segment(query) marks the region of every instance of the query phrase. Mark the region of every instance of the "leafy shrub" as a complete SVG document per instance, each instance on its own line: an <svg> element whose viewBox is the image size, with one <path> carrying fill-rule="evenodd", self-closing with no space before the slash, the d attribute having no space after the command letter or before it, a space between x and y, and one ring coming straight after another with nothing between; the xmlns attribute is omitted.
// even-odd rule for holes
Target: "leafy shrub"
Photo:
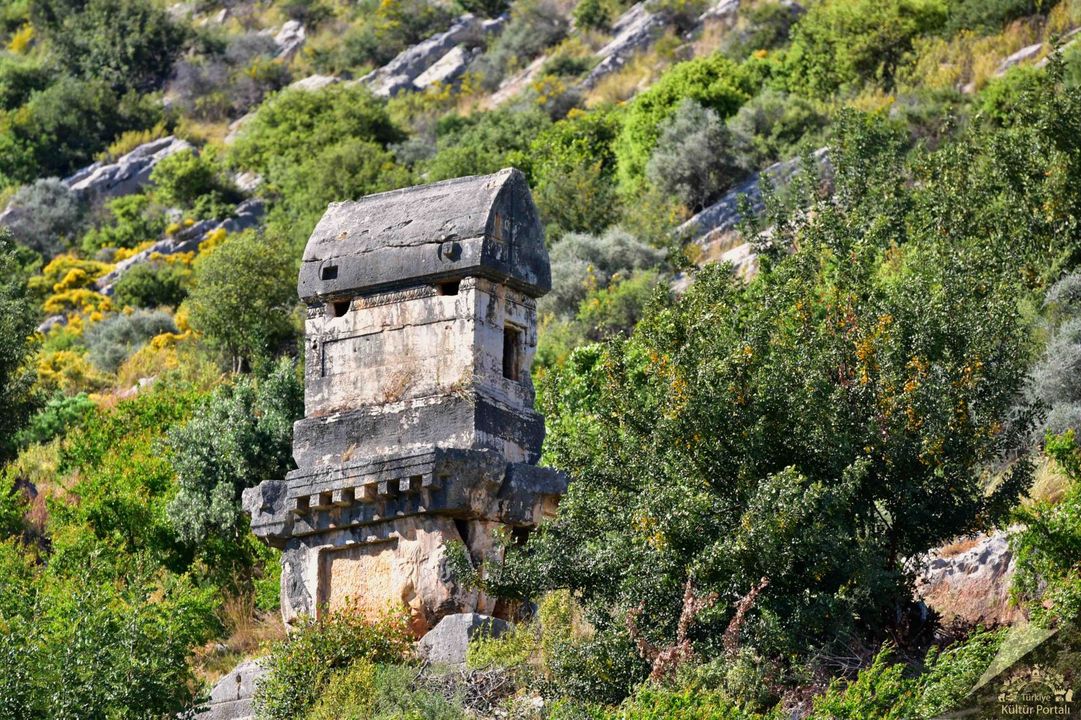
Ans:
<svg viewBox="0 0 1081 720"><path fill-rule="evenodd" d="M404 717L413 720L464 720L467 716L460 705L433 691L417 687L415 669L409 666L375 665L366 660L359 660L333 675L321 697L305 716L305 720L397 720Z"/></svg>
<svg viewBox="0 0 1081 720"><path fill-rule="evenodd" d="M16 192L8 207L14 214L7 224L16 240L49 258L71 245L80 230L84 216L84 208L76 195L56 177L38 180Z"/></svg>
<svg viewBox="0 0 1081 720"><path fill-rule="evenodd" d="M663 193L671 195L693 210L702 208L747 172L749 162L738 154L736 141L715 112L702 106L693 100L683 101L660 126L660 136L646 167L646 177Z"/></svg>
<svg viewBox="0 0 1081 720"><path fill-rule="evenodd" d="M456 0L457 4L466 12L473 13L479 16L493 18L497 17L507 10L509 3L507 0Z"/></svg>
<svg viewBox="0 0 1081 720"><path fill-rule="evenodd" d="M232 159L241 166L259 172L272 181L284 167L305 162L326 148L351 138L372 141L384 145L403 139L401 133L392 123L383 104L362 87L337 84L315 92L300 90L285 90L262 104L233 146Z"/></svg>
<svg viewBox="0 0 1081 720"><path fill-rule="evenodd" d="M827 118L817 110L811 102L797 94L788 94L770 89L766 89L746 103L728 122L728 126L738 140L751 146L744 150L758 167L795 156L798 143L825 127Z"/></svg>
<svg viewBox="0 0 1081 720"><path fill-rule="evenodd" d="M76 77L102 79L120 94L130 91L145 92L156 90L171 72L173 62L183 47L185 34L181 27L172 22L168 14L151 3L134 0L88 0L71 4L65 0L35 0L35 25L44 31L61 66Z"/></svg>
<svg viewBox="0 0 1081 720"><path fill-rule="evenodd" d="M475 71L481 75L483 87L490 90L496 89L504 78L523 68L543 51L563 39L568 29L568 23L559 6L551 0L521 0L513 4L510 20L500 35L489 48L474 64Z"/></svg>
<svg viewBox="0 0 1081 720"><path fill-rule="evenodd" d="M68 427L79 423L93 411L95 405L84 392L73 396L59 395L52 397L30 420L27 426L17 436L17 444L24 445L32 443L45 443L65 433Z"/></svg>
<svg viewBox="0 0 1081 720"><path fill-rule="evenodd" d="M282 242L270 234L262 236L248 231L228 238L210 253L201 253L194 262L194 284L187 301L191 327L204 335L206 342L213 348L222 351L236 371L271 355L278 345L292 335L290 312L296 302L295 287L295 266Z"/></svg>
<svg viewBox="0 0 1081 720"><path fill-rule="evenodd" d="M565 232L599 233L617 220L619 212L618 198L615 191L615 154L612 146L620 128L618 114L609 110L602 109L587 113L574 113L538 133L528 149L531 161L531 183L533 194L543 221L558 234Z"/></svg>
<svg viewBox="0 0 1081 720"><path fill-rule="evenodd" d="M357 612L345 610L328 614L319 620L301 620L287 639L274 645L266 661L268 673L258 681L254 703L257 713L268 720L293 720L304 716L328 687L336 671L345 669L356 663L392 663L404 661L412 648L404 617L388 615L376 622L370 622ZM362 668L355 671L362 679L366 671Z"/></svg>
<svg viewBox="0 0 1081 720"><path fill-rule="evenodd" d="M81 242L84 252L91 253L106 248L133 248L147 241L157 240L165 230L166 222L161 206L156 204L145 194L136 193L115 198L107 202L105 220L102 224L86 233Z"/></svg>
<svg viewBox="0 0 1081 720"><path fill-rule="evenodd" d="M646 166L662 132L662 125L685 99L691 99L716 113L722 119L732 115L749 96L746 79L733 62L718 54L677 64L666 73L651 87L640 94L630 103L616 147L620 185L625 192L635 192L639 190L645 175Z"/></svg>
<svg viewBox="0 0 1081 720"><path fill-rule="evenodd" d="M221 38L215 36L205 37L199 52L190 54L175 63L173 75L167 89L176 106L189 116L206 120L217 120L241 115L262 101L266 95L287 85L291 78L288 68L282 63L273 59L279 50L272 37L255 31Z"/></svg>
<svg viewBox="0 0 1081 720"><path fill-rule="evenodd" d="M619 10L619 4L610 0L580 0L575 6L572 15L577 28L601 30L607 30Z"/></svg>
<svg viewBox="0 0 1081 720"><path fill-rule="evenodd" d="M0 109L7 110L13 110L23 105L34 92L42 90L47 87L52 77L52 73L46 65L38 61L14 57L9 55L0 56Z"/></svg>
<svg viewBox="0 0 1081 720"><path fill-rule="evenodd" d="M90 358L97 367L108 372L115 372L123 362L128 357L147 341L155 336L177 331L173 320L166 312L146 310L137 310L129 314L116 314L90 326L83 336L83 341L88 349Z"/></svg>
<svg viewBox="0 0 1081 720"><path fill-rule="evenodd" d="M983 32L999 31L1006 23L1018 18L1035 14L1042 8L1043 4L1040 0L955 0L948 5L948 19L946 25L946 33L955 34L962 30L977 30Z"/></svg>
<svg viewBox="0 0 1081 720"><path fill-rule="evenodd" d="M946 20L946 4L941 0L828 0L810 7L793 29L791 45L786 55L789 89L824 98L842 87L856 89L866 82L875 82L888 89L892 87L897 70L916 37L940 29Z"/></svg>
<svg viewBox="0 0 1081 720"><path fill-rule="evenodd" d="M171 430L168 435L172 464L175 469L179 488L168 509L170 521L183 541L195 545L205 543L211 536L230 538L240 531L243 518L240 506L241 491L269 478L282 477L291 466L292 423L303 414L303 390L291 361L283 357L266 377L257 381L249 377L240 377L231 385L221 386L198 408L190 421Z"/></svg>
<svg viewBox="0 0 1081 720"><path fill-rule="evenodd" d="M113 299L116 306L120 308L127 306L138 308L176 307L187 297L191 274L190 268L182 263L175 263L162 260L139 263L129 268L113 286Z"/></svg>
<svg viewBox="0 0 1081 720"><path fill-rule="evenodd" d="M770 1L758 3L750 7L741 6L739 21L733 31L728 34L723 44L726 54L737 59L745 58L756 51L771 50L784 44L788 39L790 30L802 13L801 9L784 2Z"/></svg>
<svg viewBox="0 0 1081 720"><path fill-rule="evenodd" d="M1018 598L1026 600L1034 615L1041 620L1060 619L1069 622L1081 618L1081 580L1076 571L1076 563L1081 551L1081 451L1077 443L1075 430L1071 429L1058 436L1048 435L1044 450L1068 476L1069 484L1065 497L1056 505L1041 501L1017 513L1023 528L1010 539L1018 558L1013 591Z"/></svg>
<svg viewBox="0 0 1081 720"><path fill-rule="evenodd" d="M36 323L34 307L27 295L26 279L19 265L6 231L0 231L0 459L6 459L15 447L14 436L26 421L32 408L30 392L33 375L27 370L25 362L33 348L30 341Z"/></svg>
<svg viewBox="0 0 1081 720"><path fill-rule="evenodd" d="M163 204L184 208L195 208L210 195L211 205L225 204L239 199L239 194L219 178L217 170L209 159L189 148L168 156L156 164L151 174L151 180L155 186L155 195Z"/></svg>
<svg viewBox="0 0 1081 720"><path fill-rule="evenodd" d="M0 135L0 181L4 184L15 182L29 182L41 176L65 176L88 162L118 135L126 130L153 127L160 118L160 108L148 97L141 97L131 94L120 97L108 85L96 80L81 81L68 77L63 77L48 88L33 94L25 105L9 118L11 132Z"/></svg>
<svg viewBox="0 0 1081 720"><path fill-rule="evenodd" d="M552 292L541 301L541 310L564 316L574 316L591 288L604 288L616 274L626 277L636 270L654 268L664 261L664 251L650 247L619 228L611 228L602 235L568 234L553 246L550 253L553 283Z"/></svg>
<svg viewBox="0 0 1081 720"><path fill-rule="evenodd" d="M1058 434L1071 430L1081 433L1081 382L1078 377L1081 372L1081 273L1073 273L1065 276L1049 289L1045 297L1050 334L1042 356L1031 372L1030 391L1048 410L1039 435L1048 432Z"/></svg>
<svg viewBox="0 0 1081 720"><path fill-rule="evenodd" d="M490 173L509 166L516 166L525 171L529 171L527 151L531 140L549 124L548 118L539 111L522 112L504 109L475 113L467 117L452 115L441 121L438 128L437 153L425 166L427 176L435 180Z"/></svg>

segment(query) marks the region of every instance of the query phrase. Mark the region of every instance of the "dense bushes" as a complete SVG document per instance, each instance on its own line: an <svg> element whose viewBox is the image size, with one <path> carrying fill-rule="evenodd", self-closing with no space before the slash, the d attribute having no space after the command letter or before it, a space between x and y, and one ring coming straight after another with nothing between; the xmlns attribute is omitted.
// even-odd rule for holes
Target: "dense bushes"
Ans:
<svg viewBox="0 0 1081 720"><path fill-rule="evenodd" d="M255 701L257 712L268 720L293 720L302 717L328 687L336 671L345 670L354 664L402 662L410 652L410 642L404 618L388 616L375 623L367 621L359 612L347 610L330 614L319 620L304 620L288 639L273 646L267 662L268 674L259 681ZM336 680L344 683L348 674Z"/></svg>
<svg viewBox="0 0 1081 720"><path fill-rule="evenodd" d="M283 477L291 465L292 423L303 414L303 390L292 362L282 358L267 376L258 381L245 377L238 378L232 386L222 386L197 409L190 421L173 429L168 435L172 462L177 476L178 490L168 509L170 519L181 540L193 545L204 544L211 535L231 539L243 529L240 493L264 480Z"/></svg>
<svg viewBox="0 0 1081 720"><path fill-rule="evenodd" d="M165 306L176 307L186 298L192 273L190 268L182 263L159 260L138 263L128 269L113 285L113 299L116 307L155 308Z"/></svg>
<svg viewBox="0 0 1081 720"><path fill-rule="evenodd" d="M30 338L36 323L34 309L27 295L26 279L9 239L0 233L0 459L7 459L15 443L15 434L26 420L32 407L31 384L33 377L25 362L33 349Z"/></svg>
<svg viewBox="0 0 1081 720"><path fill-rule="evenodd" d="M275 350L292 336L291 311L296 302L294 285L295 267L285 244L274 236L248 231L226 239L221 246L199 256L194 265L193 286L186 304L189 309L191 327L204 335L207 343L221 352L236 371L273 356Z"/></svg>
<svg viewBox="0 0 1081 720"><path fill-rule="evenodd" d="M630 103L621 133L616 144L619 178L624 189L631 190L640 187L650 157L662 132L662 123L672 115L684 100L690 99L715 112L722 119L734 114L749 97L748 79L733 62L718 54L676 65L649 89L641 93Z"/></svg>
<svg viewBox="0 0 1081 720"><path fill-rule="evenodd" d="M946 19L946 4L941 0L829 0L811 7L793 30L792 41L785 58L789 75L788 84L793 91L824 97L841 88L858 89L864 82L873 81L890 88L899 65L910 50L915 37L942 27Z"/></svg>
<svg viewBox="0 0 1081 720"><path fill-rule="evenodd" d="M52 257L73 244L85 214L85 208L73 192L57 178L48 178L35 181L16 192L7 208L13 215L8 224L16 241L41 253L46 257Z"/></svg>
<svg viewBox="0 0 1081 720"><path fill-rule="evenodd" d="M176 332L175 324L169 314L159 311L137 310L129 314L114 315L92 325L83 335L83 341L89 351L89 357L97 367L107 372L115 372L124 360L137 350L143 343L160 334Z"/></svg>

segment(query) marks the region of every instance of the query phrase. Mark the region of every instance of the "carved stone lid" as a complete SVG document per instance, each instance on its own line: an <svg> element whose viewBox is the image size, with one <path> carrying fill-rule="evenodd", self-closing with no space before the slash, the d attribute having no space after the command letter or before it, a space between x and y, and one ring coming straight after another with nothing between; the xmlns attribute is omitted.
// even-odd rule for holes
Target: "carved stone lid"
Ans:
<svg viewBox="0 0 1081 720"><path fill-rule="evenodd" d="M358 295L424 283L451 281L469 276L482 276L508 284L536 298L550 290L550 267L541 224L523 173L512 167L491 175L467 177L367 196L356 201L331 203L306 244L297 288L301 299L311 304L337 296Z"/></svg>

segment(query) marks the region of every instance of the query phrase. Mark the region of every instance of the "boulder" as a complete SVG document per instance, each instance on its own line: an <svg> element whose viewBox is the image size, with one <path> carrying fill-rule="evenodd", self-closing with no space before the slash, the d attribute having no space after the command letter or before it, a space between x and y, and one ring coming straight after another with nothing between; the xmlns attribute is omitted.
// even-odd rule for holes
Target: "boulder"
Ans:
<svg viewBox="0 0 1081 720"><path fill-rule="evenodd" d="M192 145L184 140L170 136L143 144L109 164L97 162L64 179L64 184L83 198L107 199L138 192L149 182L151 173L155 165L163 159L182 150L192 149Z"/></svg>
<svg viewBox="0 0 1081 720"><path fill-rule="evenodd" d="M267 672L259 659L245 661L223 677L213 688L207 708L196 716L197 720L255 720L255 714L252 705L258 679Z"/></svg>
<svg viewBox="0 0 1081 720"><path fill-rule="evenodd" d="M250 199L237 206L235 216L222 221L212 220L203 220L164 238L148 248L118 263L114 270L96 281L97 290L106 295L112 295L113 286L131 267L149 261L153 255L167 256L185 252L195 252L208 233L222 228L228 233L236 233L255 226L261 221L264 213L264 204L259 199Z"/></svg>
<svg viewBox="0 0 1081 720"><path fill-rule="evenodd" d="M487 35L497 32L505 22L505 18L483 21L468 13L456 19L448 30L435 35L403 51L385 65L360 78L358 82L367 86L378 96L392 96L405 89L414 89L413 82L431 67L441 60L457 46L462 45L469 47L479 45Z"/></svg>
<svg viewBox="0 0 1081 720"><path fill-rule="evenodd" d="M614 38L596 53L600 61L581 84L584 89L594 88L602 78L621 69L632 56L652 45L670 24L665 14L648 11L645 2L639 2L624 13L612 27Z"/></svg>
<svg viewBox="0 0 1081 720"><path fill-rule="evenodd" d="M304 44L306 39L306 34L304 26L298 21L294 20L287 21L274 37L274 41L278 45L279 49L277 57L281 59L288 59L294 56Z"/></svg>
<svg viewBox="0 0 1081 720"><path fill-rule="evenodd" d="M1035 43L1035 44L1025 47L1008 56L999 66L994 73L996 77L1002 76L1011 68L1021 63L1032 59L1038 55L1043 47L1043 43Z"/></svg>
<svg viewBox="0 0 1081 720"><path fill-rule="evenodd" d="M460 44L453 48L411 82L416 90L422 90L437 83L448 84L452 83L464 74L470 62L475 58L479 51L477 48L470 49Z"/></svg>
<svg viewBox="0 0 1081 720"><path fill-rule="evenodd" d="M499 637L511 627L506 621L477 613L460 613L445 616L434 628L421 638L417 645L418 654L430 664L464 665L469 640L479 633L486 634L492 637Z"/></svg>
<svg viewBox="0 0 1081 720"><path fill-rule="evenodd" d="M309 91L316 91L341 81L335 76L322 75L316 74L296 81L287 86L288 89L295 89Z"/></svg>
<svg viewBox="0 0 1081 720"><path fill-rule="evenodd" d="M1010 605L1009 594L1015 563L1006 532L983 534L957 541L931 552L926 559L924 573L916 583L916 593L928 606L940 614L946 622L957 619L969 623L997 624L1013 622L1021 618L1020 609Z"/></svg>

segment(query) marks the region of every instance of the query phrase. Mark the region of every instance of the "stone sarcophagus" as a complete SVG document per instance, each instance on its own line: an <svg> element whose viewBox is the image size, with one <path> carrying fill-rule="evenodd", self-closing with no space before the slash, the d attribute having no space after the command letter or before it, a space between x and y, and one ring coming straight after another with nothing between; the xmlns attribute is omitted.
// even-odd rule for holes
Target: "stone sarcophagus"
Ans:
<svg viewBox="0 0 1081 720"><path fill-rule="evenodd" d="M282 610L286 621L351 605L373 615L403 604L409 608L417 634L422 634L444 615L459 612L501 613L493 599L457 586L447 569L446 544L459 539L477 564L499 551L493 533L502 530L520 542L553 507L567 486L563 474L537 466L544 433L543 419L535 410L530 368L536 345L536 299L550 289L550 269L541 226L524 177L518 170L508 169L489 176L464 178L332 204L315 228L305 250L297 289L307 308L305 351L305 417L294 425L294 457L299 469L243 493L255 534L282 549Z"/></svg>

